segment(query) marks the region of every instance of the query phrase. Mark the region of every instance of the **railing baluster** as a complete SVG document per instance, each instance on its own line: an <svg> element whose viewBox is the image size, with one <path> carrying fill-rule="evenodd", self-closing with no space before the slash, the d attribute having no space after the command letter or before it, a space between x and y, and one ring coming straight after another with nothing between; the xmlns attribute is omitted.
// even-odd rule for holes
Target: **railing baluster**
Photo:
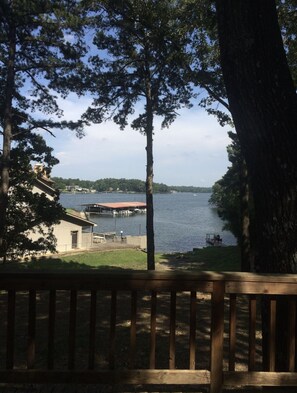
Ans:
<svg viewBox="0 0 297 393"><path fill-rule="evenodd" d="M269 299L269 332L268 343L269 347L268 354L268 371L275 371L276 353L276 298L274 297Z"/></svg>
<svg viewBox="0 0 297 393"><path fill-rule="evenodd" d="M289 299L289 317L288 338L288 371L292 372L295 371L295 367L296 345L296 297L294 297Z"/></svg>
<svg viewBox="0 0 297 393"><path fill-rule="evenodd" d="M15 329L15 309L16 291L14 290L8 290L8 299L7 320L7 335L6 356L6 368L9 369L13 369L14 363L14 351Z"/></svg>
<svg viewBox="0 0 297 393"><path fill-rule="evenodd" d="M30 290L29 293L29 306L28 315L28 337L27 358L27 368L31 370L34 366L35 356L35 351L36 329L36 290Z"/></svg>
<svg viewBox="0 0 297 393"><path fill-rule="evenodd" d="M236 302L237 298L236 294L231 294L230 297L229 319L229 371L234 371L235 369L235 362L236 342L236 326L237 322L236 307Z"/></svg>
<svg viewBox="0 0 297 393"><path fill-rule="evenodd" d="M88 368L92 370L94 369L95 363L95 358L96 336L96 312L97 298L97 294L96 290L92 290L91 292L90 307L90 316L89 337L89 355Z"/></svg>
<svg viewBox="0 0 297 393"><path fill-rule="evenodd" d="M131 295L131 318L130 339L130 358L129 365L132 370L134 367L136 352L136 327L137 307L137 292L132 290Z"/></svg>
<svg viewBox="0 0 297 393"><path fill-rule="evenodd" d="M54 290L50 290L49 295L49 308L48 329L48 351L47 362L47 366L50 370L54 368L54 355L55 343L54 339L55 335L56 310L56 291Z"/></svg>
<svg viewBox="0 0 297 393"><path fill-rule="evenodd" d="M71 370L75 368L75 356L76 334L76 324L77 302L77 291L75 290L71 290L70 293L70 300L69 321L69 342L68 363L68 369Z"/></svg>
<svg viewBox="0 0 297 393"><path fill-rule="evenodd" d="M117 300L117 291L113 290L111 294L111 306L110 327L110 335L109 356L109 368L114 370L115 366L115 342L116 328Z"/></svg>
<svg viewBox="0 0 297 393"><path fill-rule="evenodd" d="M190 300L190 327L189 348L189 368L191 369L195 369L196 361L195 357L196 345L195 343L196 339L196 292L192 290Z"/></svg>
<svg viewBox="0 0 297 393"><path fill-rule="evenodd" d="M151 296L151 312L150 333L150 351L149 368L151 369L155 369L156 367L156 311L157 297L157 293L154 291L152 291Z"/></svg>
<svg viewBox="0 0 297 393"><path fill-rule="evenodd" d="M225 286L224 281L214 281L213 284L213 288L211 306L211 364L210 366L211 372L210 393L219 393L222 391L223 381L223 346L224 324L224 300Z"/></svg>
<svg viewBox="0 0 297 393"><path fill-rule="evenodd" d="M169 369L174 369L175 367L175 353L176 347L175 349L176 329L176 292L171 291L170 306L170 332L169 353Z"/></svg>
<svg viewBox="0 0 297 393"><path fill-rule="evenodd" d="M256 306L257 308L256 300L256 296L252 294L249 298L249 355L248 366L248 370L251 371L255 370L255 365L256 345Z"/></svg>

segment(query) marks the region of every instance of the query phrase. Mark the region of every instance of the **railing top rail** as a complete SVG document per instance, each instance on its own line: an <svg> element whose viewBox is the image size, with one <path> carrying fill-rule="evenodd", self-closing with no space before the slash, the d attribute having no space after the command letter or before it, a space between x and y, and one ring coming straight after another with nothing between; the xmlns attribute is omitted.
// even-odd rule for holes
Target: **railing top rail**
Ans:
<svg viewBox="0 0 297 393"><path fill-rule="evenodd" d="M143 289L152 290L195 290L199 291L212 292L214 282L220 281L225 283L226 293L280 293L297 294L297 274L288 274L284 275L276 274L262 274L238 272L212 272L208 271L200 272L190 272L128 271L119 272L104 270L93 270L82 270L68 272L36 271L5 272L0 274L0 289L14 289L21 290L30 288L35 289L74 289L81 290L98 289L139 290Z"/></svg>
<svg viewBox="0 0 297 393"><path fill-rule="evenodd" d="M0 272L0 281L7 278L9 279L14 278L43 278L48 277L49 279L62 277L71 279L79 277L83 279L91 277L111 277L114 279L126 277L133 279L163 280L174 279L209 281L254 281L259 282L263 281L278 282L297 282L297 274L284 274L258 273L221 271L223 272L205 271L196 272L190 271L180 271L136 270L117 271L105 269L82 269L69 271L61 270L31 270L9 271Z"/></svg>

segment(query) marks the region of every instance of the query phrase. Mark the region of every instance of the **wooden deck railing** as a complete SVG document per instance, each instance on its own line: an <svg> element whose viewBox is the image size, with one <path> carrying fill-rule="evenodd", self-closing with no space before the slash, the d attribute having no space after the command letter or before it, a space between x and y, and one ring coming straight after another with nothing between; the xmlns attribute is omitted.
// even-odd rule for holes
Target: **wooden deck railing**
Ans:
<svg viewBox="0 0 297 393"><path fill-rule="evenodd" d="M211 393L218 393L225 387L242 385L297 386L297 375L295 371L297 275L285 275L279 276L242 273L218 273L204 272L199 274L174 272L83 272L74 273L5 273L0 275L0 383L62 383L144 385L152 384L183 385L209 385ZM275 373L275 343L276 299L278 295L288 295L290 309L288 371ZM268 302L270 321L269 343L270 357L269 372L262 371L262 347L259 306L262 295L270 295Z"/></svg>

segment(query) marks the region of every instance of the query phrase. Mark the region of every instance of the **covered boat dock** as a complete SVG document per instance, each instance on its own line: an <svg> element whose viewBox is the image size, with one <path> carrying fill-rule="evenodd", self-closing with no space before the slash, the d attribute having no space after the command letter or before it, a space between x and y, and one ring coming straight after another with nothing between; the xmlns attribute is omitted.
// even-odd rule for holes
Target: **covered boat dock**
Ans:
<svg viewBox="0 0 297 393"><path fill-rule="evenodd" d="M146 203L142 202L115 202L113 203L100 203L84 204L86 212L93 214L106 215L110 215L114 216L119 215L128 216L134 214L146 214Z"/></svg>

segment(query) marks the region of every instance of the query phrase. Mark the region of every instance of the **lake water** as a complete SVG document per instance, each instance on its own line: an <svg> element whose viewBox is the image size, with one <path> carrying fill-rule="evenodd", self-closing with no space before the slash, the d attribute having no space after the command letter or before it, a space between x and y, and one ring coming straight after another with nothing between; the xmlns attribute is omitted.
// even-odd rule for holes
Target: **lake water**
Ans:
<svg viewBox="0 0 297 393"><path fill-rule="evenodd" d="M172 194L154 194L154 201L155 245L156 252L182 252L205 246L205 237L207 233L220 233L224 244L229 245L235 245L236 241L233 235L227 231L222 231L223 223L214 209L209 206L208 201L211 195L207 193L200 193L196 194L188 193L176 193ZM94 215L90 215L90 220L97 224L94 232L116 232L119 234L122 230L124 235L146 235L146 217L142 214L126 217L110 217ZM100 203L134 201L145 202L145 194L97 193L95 194L60 194L60 203L66 208L74 208L78 210L83 210L83 204L88 203Z"/></svg>

